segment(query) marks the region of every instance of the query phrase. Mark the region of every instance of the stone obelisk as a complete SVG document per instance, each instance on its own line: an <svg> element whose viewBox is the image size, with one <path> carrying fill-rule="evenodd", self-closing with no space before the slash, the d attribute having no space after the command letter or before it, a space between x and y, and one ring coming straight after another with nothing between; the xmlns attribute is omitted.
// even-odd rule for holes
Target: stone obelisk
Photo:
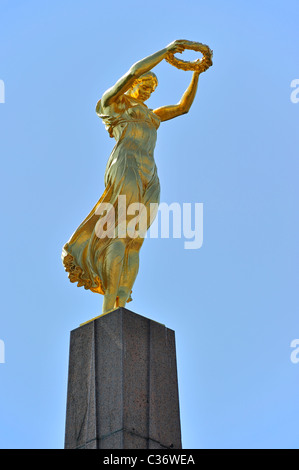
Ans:
<svg viewBox="0 0 299 470"><path fill-rule="evenodd" d="M132 312L124 307L99 317L71 331L68 382L65 445L66 449L177 449L181 449L181 437L175 340L175 332L161 324Z"/></svg>

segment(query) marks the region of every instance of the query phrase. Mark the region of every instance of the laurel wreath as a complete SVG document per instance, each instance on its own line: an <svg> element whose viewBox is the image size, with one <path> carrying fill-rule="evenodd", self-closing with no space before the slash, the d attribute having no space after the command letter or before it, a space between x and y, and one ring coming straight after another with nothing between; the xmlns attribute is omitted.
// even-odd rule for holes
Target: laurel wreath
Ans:
<svg viewBox="0 0 299 470"><path fill-rule="evenodd" d="M194 50L192 51L200 52L203 56L202 58L194 61L186 61L176 58L173 53L169 52L165 60L172 65L179 69L187 71L197 71L202 72L208 69L212 65L212 61L213 51L206 45L198 42L188 41L184 41L185 49Z"/></svg>

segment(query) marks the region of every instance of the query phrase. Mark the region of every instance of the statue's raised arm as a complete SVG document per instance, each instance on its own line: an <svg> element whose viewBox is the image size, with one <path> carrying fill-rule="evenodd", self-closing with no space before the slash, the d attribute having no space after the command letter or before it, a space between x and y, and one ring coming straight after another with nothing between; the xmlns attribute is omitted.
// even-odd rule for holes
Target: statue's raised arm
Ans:
<svg viewBox="0 0 299 470"><path fill-rule="evenodd" d="M126 74L121 77L116 83L116 84L107 90L103 95L101 101L102 105L104 108L111 105L111 103L118 100L118 98L129 90L137 79L142 75L150 71L171 53L179 53L183 52L185 48L183 40L178 40L171 43L163 49L133 64Z"/></svg>
<svg viewBox="0 0 299 470"><path fill-rule="evenodd" d="M208 46L200 43L194 43L190 41L184 41L184 47L188 49L193 49L202 52L204 57L193 62L187 62L174 58L172 52L166 55L166 60L176 67L186 70L193 70L193 75L189 85L178 104L174 105L163 106L154 110L155 114L157 114L162 121L166 121L187 113L188 113L194 100L197 89L199 75L207 70L212 64L212 57L213 53Z"/></svg>

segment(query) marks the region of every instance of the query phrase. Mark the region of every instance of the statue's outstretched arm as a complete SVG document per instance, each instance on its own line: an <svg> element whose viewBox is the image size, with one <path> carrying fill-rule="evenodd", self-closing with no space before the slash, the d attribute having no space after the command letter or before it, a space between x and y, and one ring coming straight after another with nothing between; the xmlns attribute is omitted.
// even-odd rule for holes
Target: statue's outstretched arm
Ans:
<svg viewBox="0 0 299 470"><path fill-rule="evenodd" d="M155 108L154 113L160 117L161 121L166 121L187 113L188 113L193 102L196 94L198 83L198 79L200 72L196 70L193 74L192 79L187 89L183 95L179 103L175 105L164 106L156 109Z"/></svg>
<svg viewBox="0 0 299 470"><path fill-rule="evenodd" d="M179 40L173 42L161 50L139 61L132 65L128 72L117 81L115 85L108 89L103 95L101 101L103 107L111 105L113 102L117 101L120 96L130 89L135 80L143 74L149 71L162 61L167 55L170 52L174 53L183 52L185 48L183 42Z"/></svg>

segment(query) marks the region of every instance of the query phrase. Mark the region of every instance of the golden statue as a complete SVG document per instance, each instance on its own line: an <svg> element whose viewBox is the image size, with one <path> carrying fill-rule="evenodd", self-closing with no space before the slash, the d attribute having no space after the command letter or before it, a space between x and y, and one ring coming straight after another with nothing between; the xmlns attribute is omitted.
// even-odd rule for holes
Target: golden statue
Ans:
<svg viewBox="0 0 299 470"><path fill-rule="evenodd" d="M144 240L142 236L125 232L134 218L134 214L127 210L131 204L140 203L148 210L151 204L159 205L160 185L153 153L155 147L157 130L160 123L184 114L188 112L194 100L197 88L199 75L212 65L212 51L205 45L184 40L176 40L163 49L135 63L124 76L119 79L114 86L106 91L96 105L96 112L103 121L110 136L115 138L116 142L107 164L105 174L105 189L100 199L86 218L63 247L62 260L71 282L97 293L104 294L102 313L108 313L116 308L125 306L131 299L132 288L138 272L139 264L139 252ZM148 108L145 103L158 85L157 77L151 70L164 59L175 66L184 70L193 70L192 80L178 104L169 106L164 106L154 110ZM203 53L203 58L192 62L185 62L174 57L174 53L181 53L187 48ZM155 217L147 210L146 221L147 230ZM113 228L112 236L107 227L115 216L118 222ZM125 198L125 206L121 209L119 205L120 196Z"/></svg>

